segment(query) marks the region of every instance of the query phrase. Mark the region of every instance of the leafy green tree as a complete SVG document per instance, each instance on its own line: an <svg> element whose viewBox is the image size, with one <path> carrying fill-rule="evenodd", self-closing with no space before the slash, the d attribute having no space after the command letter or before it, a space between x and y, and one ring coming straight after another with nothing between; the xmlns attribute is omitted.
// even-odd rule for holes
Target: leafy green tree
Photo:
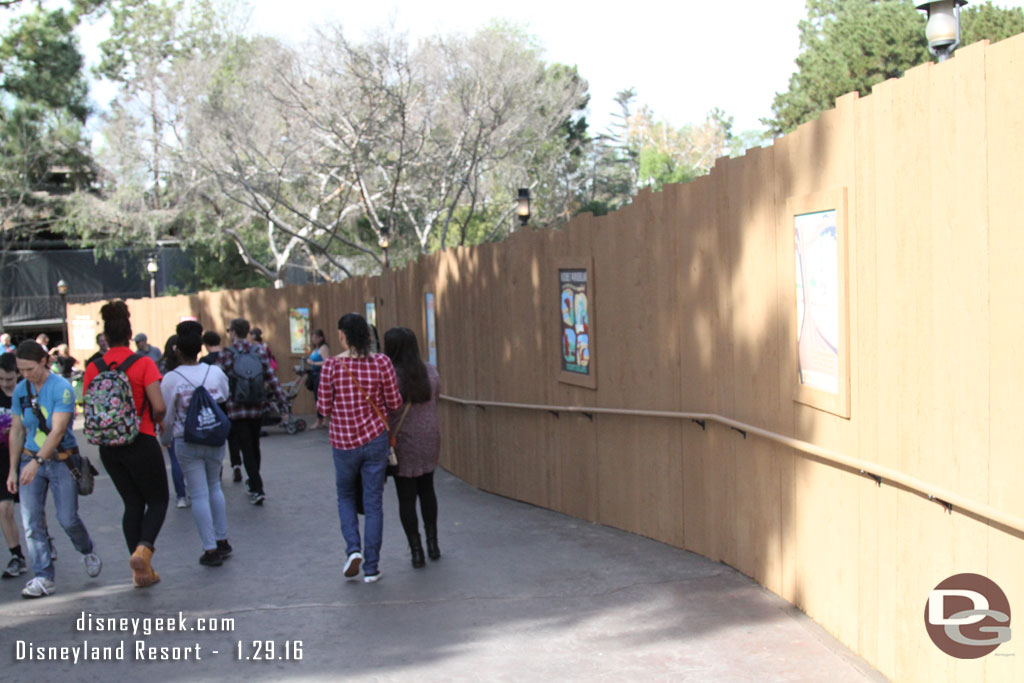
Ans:
<svg viewBox="0 0 1024 683"><path fill-rule="evenodd" d="M691 124L676 128L663 121L656 121L650 109L644 106L630 121L629 134L630 143L638 152L638 182L640 186L659 190L667 183L687 182L708 172L716 159L724 153L731 135L732 119L718 109L712 110L702 124L696 125Z"/></svg>
<svg viewBox="0 0 1024 683"><path fill-rule="evenodd" d="M597 216L604 215L627 204L635 193L637 188L639 152L629 140L630 121L636 96L635 88L628 88L618 92L614 99L618 109L611 114L612 121L606 130L589 140L585 164L588 172L583 188L580 211L592 213Z"/></svg>
<svg viewBox="0 0 1024 683"><path fill-rule="evenodd" d="M833 106L837 97L855 91L867 96L873 86L887 79L900 77L909 69L930 59L924 32L926 19L910 0L807 0L808 17L799 23L801 51L796 60L797 70L790 78L788 91L776 94L773 105L774 118L762 120L774 137L787 133ZM987 3L969 8L962 13L962 32L964 45L983 39L999 40L1024 30L1024 16L1019 8L1003 9Z"/></svg>
<svg viewBox="0 0 1024 683"><path fill-rule="evenodd" d="M1024 9L1019 7L1009 8L997 7L989 0L981 4L971 4L961 10L961 40L964 45L987 39L993 43L1018 34L1024 32Z"/></svg>
<svg viewBox="0 0 1024 683"><path fill-rule="evenodd" d="M797 70L790 78L788 92L776 94L773 106L774 118L763 120L774 136L786 133L833 106L836 98L852 90L867 95L873 86L887 79L901 76L906 70L928 59L927 45L924 35L924 17L908 0L807 0L808 17L799 23L801 51L796 60Z"/></svg>
<svg viewBox="0 0 1024 683"><path fill-rule="evenodd" d="M90 111L87 102L88 87L82 71L83 60L73 31L81 16L97 8L102 3L81 1L49 10L42 1L34 4L34 9L10 20L0 38L0 272L3 272L9 249L30 247L39 236L57 237L67 218L66 194L77 188L88 188L96 175L83 125ZM4 3L1 7L12 7L21 3Z"/></svg>

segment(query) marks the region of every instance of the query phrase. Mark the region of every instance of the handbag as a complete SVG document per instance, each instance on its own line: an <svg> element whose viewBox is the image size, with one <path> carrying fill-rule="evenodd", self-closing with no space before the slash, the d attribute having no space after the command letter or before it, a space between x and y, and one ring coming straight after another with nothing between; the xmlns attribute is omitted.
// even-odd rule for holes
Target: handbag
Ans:
<svg viewBox="0 0 1024 683"><path fill-rule="evenodd" d="M87 456L81 454L77 447L68 450L56 452L56 457L65 463L76 482L78 494L84 496L89 495L94 491L95 483L95 476L99 473L91 463ZM28 382L27 390L31 408L38 422L38 428L48 436L51 431L32 391L32 383ZM24 404L21 411L24 412Z"/></svg>
<svg viewBox="0 0 1024 683"><path fill-rule="evenodd" d="M397 442L397 431L392 432L387 421L380 410L371 398L369 394L359 381L355 374L347 366L342 360L341 365L344 370L349 373L353 380L363 393L367 401L382 422L388 434L389 447L388 460L388 469L386 475L391 472L391 467L397 472L398 461L394 448Z"/></svg>
<svg viewBox="0 0 1024 683"><path fill-rule="evenodd" d="M94 478L98 472L89 460L87 456L83 455L76 448L67 452L67 458L62 458L76 482L79 495L84 496L90 495L94 490L95 481ZM58 457L64 454L59 452Z"/></svg>
<svg viewBox="0 0 1024 683"><path fill-rule="evenodd" d="M392 453L394 453L394 448L397 444L397 437L401 429L402 425L411 405L407 401L398 422L398 423L393 429L389 431L389 442L392 447ZM386 476L398 476L398 466L397 457L394 463L389 462L386 472Z"/></svg>

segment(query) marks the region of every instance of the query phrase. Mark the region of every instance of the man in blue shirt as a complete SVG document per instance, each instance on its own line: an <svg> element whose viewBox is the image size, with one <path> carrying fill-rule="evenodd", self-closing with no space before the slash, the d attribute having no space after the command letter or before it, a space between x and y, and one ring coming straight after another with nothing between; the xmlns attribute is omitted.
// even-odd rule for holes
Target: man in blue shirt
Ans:
<svg viewBox="0 0 1024 683"><path fill-rule="evenodd" d="M78 447L70 425L75 411L75 396L70 382L47 369L47 352L35 341L24 341L17 347L16 358L18 370L24 379L17 385L12 396L12 421L9 439L11 462L7 480L8 491L14 493L20 490L21 512L33 574L22 593L24 598L37 598L51 595L55 590L55 574L45 522L45 505L47 490L52 490L58 520L77 550L83 555L87 574L93 578L100 573L102 562L94 552L93 543L78 513L77 484L64 460Z"/></svg>

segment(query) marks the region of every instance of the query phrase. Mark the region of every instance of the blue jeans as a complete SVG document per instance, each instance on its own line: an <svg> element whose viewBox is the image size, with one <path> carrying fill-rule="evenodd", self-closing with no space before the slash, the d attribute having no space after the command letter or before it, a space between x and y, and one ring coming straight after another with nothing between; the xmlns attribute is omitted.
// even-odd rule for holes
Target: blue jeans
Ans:
<svg viewBox="0 0 1024 683"><path fill-rule="evenodd" d="M224 446L214 447L187 443L181 438L174 438L175 450L183 471L192 500L192 512L204 550L214 550L217 546L216 540L227 540L227 521L225 500L221 486L220 474L225 450Z"/></svg>
<svg viewBox="0 0 1024 683"><path fill-rule="evenodd" d="M177 498L181 498L186 497L187 491L183 470L176 455L175 443L172 442L168 450L171 467L172 479L175 492Z"/></svg>
<svg viewBox="0 0 1024 683"><path fill-rule="evenodd" d="M83 522L79 516L77 485L65 463L60 461L50 460L41 463L31 483L19 487L22 518L30 560L35 577L44 577L53 581L55 574L50 549L45 517L45 506L47 490L52 490L54 503L58 520L72 542L76 550L84 555L93 552L93 543ZM23 455L20 464L21 469L31 460Z"/></svg>
<svg viewBox="0 0 1024 683"><path fill-rule="evenodd" d="M378 570L383 529L383 509L382 496L389 449L387 431L363 445L353 449L332 449L335 468L338 509L342 533L346 543L346 555L363 550L364 559L363 566L364 574L375 574ZM356 510L356 478L361 475L363 502L365 513L365 551L361 547L358 517Z"/></svg>

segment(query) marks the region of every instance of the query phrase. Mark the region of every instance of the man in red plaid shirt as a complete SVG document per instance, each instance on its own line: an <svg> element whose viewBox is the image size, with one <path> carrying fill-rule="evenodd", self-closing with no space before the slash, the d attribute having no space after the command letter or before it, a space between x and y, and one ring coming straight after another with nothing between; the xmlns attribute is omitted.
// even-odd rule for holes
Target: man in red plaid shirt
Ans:
<svg viewBox="0 0 1024 683"><path fill-rule="evenodd" d="M239 404L231 395L226 404L226 412L232 424L228 439L228 446L233 461L240 452L247 474L250 500L253 505L261 505L265 498L263 483L260 473L261 455L259 442L262 418L263 404ZM252 344L246 340L250 330L250 322L242 318L231 320L229 332L232 345L220 351L217 361L230 380L233 394L237 375L233 375L233 371L236 355L254 353L259 356L263 367L263 378L281 409L282 418L287 422L289 409L287 399L271 366L265 348L259 344Z"/></svg>

